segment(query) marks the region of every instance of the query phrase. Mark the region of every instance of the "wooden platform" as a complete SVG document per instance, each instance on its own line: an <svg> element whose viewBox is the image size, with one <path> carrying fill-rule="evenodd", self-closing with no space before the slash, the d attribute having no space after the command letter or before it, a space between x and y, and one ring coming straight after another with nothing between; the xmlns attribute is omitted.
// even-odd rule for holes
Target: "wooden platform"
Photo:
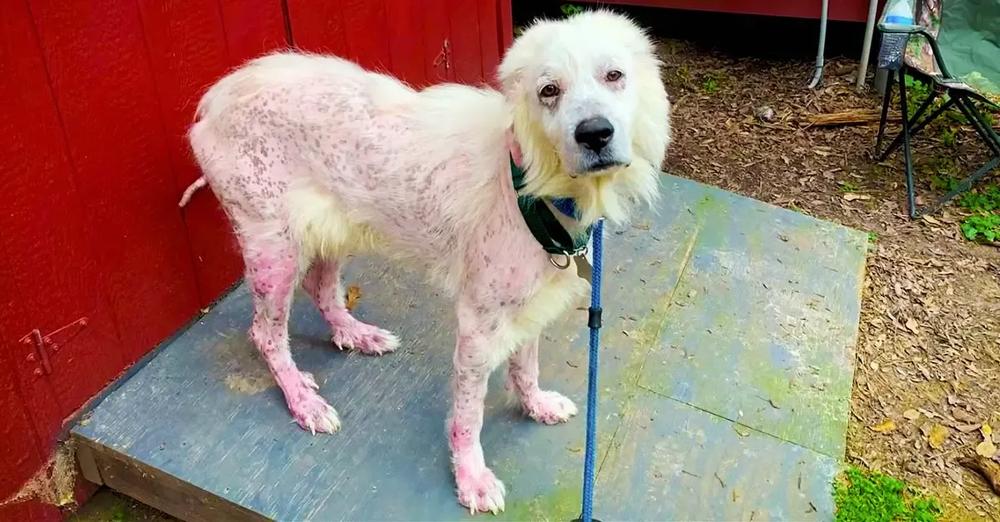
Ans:
<svg viewBox="0 0 1000 522"><path fill-rule="evenodd" d="M682 179L665 176L659 213L608 234L599 429L601 436L596 515L604 520L832 520L831 483L844 452L866 242L865 234ZM345 282L363 288L357 316L396 331L404 340L399 352L377 359L331 349L327 328L306 297L298 296L292 320L293 352L300 367L315 374L323 395L339 410L344 428L333 436L311 436L291 423L280 393L246 337L251 307L246 289L236 290L101 403L73 430L86 476L190 521L268 518L283 520L448 520L470 518L455 500L444 429L448 405L453 322L450 304L413 275L374 260L357 259L345 275ZM507 510L500 518L512 520L569 520L578 514L584 426L582 416L562 426L540 426L523 417L501 389L503 378L493 377L483 437L488 462L508 486ZM550 330L543 341L542 384L584 403L586 380L585 312L576 312Z"/></svg>

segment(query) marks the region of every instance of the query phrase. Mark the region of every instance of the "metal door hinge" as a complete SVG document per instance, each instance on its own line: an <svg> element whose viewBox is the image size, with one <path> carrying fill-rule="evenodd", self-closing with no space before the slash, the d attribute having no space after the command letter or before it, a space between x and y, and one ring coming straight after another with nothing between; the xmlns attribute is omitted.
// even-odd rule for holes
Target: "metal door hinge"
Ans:
<svg viewBox="0 0 1000 522"><path fill-rule="evenodd" d="M50 375L52 371L52 365L50 357L50 353L58 352L62 347L78 335L88 324L88 317L82 317L47 334L43 335L39 329L34 329L19 340L21 343L31 347L26 358L28 362L40 364L33 371L34 376Z"/></svg>
<svg viewBox="0 0 1000 522"><path fill-rule="evenodd" d="M434 67L444 66L446 75L450 70L452 65L450 43L446 37L443 42L441 50L432 62Z"/></svg>

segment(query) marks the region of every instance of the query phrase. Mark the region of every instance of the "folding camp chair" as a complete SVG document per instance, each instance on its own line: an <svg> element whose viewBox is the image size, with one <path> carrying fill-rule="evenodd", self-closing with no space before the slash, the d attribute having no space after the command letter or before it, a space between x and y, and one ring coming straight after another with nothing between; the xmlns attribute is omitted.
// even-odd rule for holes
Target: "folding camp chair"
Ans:
<svg viewBox="0 0 1000 522"><path fill-rule="evenodd" d="M899 24L884 17L878 26L884 37L879 54L879 67L889 70L889 81L885 89L875 154L880 162L902 145L905 168L907 197L911 219L935 211L1000 165L1000 138L976 103L984 104L994 111L1000 104L1000 0L918 0L915 16L916 24ZM990 159L935 202L920 209L916 205L911 139L936 118L952 107L958 108L991 152ZM898 84L902 129L885 150L881 151L894 82ZM913 115L908 117L906 74L929 87L930 93Z"/></svg>

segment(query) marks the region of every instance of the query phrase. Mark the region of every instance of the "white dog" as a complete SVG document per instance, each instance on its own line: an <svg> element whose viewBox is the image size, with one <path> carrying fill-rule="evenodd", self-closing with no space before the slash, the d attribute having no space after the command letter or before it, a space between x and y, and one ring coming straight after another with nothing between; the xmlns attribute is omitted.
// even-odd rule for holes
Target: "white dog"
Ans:
<svg viewBox="0 0 1000 522"><path fill-rule="evenodd" d="M335 432L341 424L335 411L319 394L312 376L298 369L290 356L287 324L294 285L301 282L331 326L333 344L372 355L393 351L400 342L390 332L354 319L345 307L339 274L346 255L371 251L425 267L434 282L455 298L458 327L454 357L453 406L447 427L459 502L474 512L503 510L505 487L485 464L480 437L488 375L505 360L509 362L508 385L530 417L547 425L565 421L578 411L572 401L558 393L540 389L538 379L538 338L543 328L589 288L573 269L560 270L526 225L512 181L511 161L527 171L520 193L543 201L573 197L577 211L575 219L559 218L569 233L579 233L601 216L623 222L632 206L655 199L659 169L669 140L669 106L651 41L631 20L608 12L590 12L560 21L538 21L513 43L499 70L504 92L446 84L417 91L392 78L368 71L339 58L284 52L256 59L220 80L201 100L189 138L205 176L186 191L182 204L207 181L229 214L242 250L255 309L250 335L280 387L295 421L310 432Z"/></svg>

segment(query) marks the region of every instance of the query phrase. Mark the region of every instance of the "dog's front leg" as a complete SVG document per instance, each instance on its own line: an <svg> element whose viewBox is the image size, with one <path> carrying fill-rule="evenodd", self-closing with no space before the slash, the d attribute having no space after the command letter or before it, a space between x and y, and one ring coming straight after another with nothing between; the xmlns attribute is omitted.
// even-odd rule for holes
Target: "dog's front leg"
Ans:
<svg viewBox="0 0 1000 522"><path fill-rule="evenodd" d="M567 421L571 417L577 414L577 408L572 400L555 391L544 391L539 388L538 337L521 346L509 359L507 383L507 389L514 392L517 396L523 409L532 419L545 424L555 424Z"/></svg>
<svg viewBox="0 0 1000 522"><path fill-rule="evenodd" d="M490 335L478 325L475 319L464 319L460 310L459 317L459 330L454 361L453 390L453 407L448 423L448 433L459 502L473 512L498 512L504 509L505 486L486 465L480 440L488 378L496 364L494 350L503 349L495 345L496 335Z"/></svg>

